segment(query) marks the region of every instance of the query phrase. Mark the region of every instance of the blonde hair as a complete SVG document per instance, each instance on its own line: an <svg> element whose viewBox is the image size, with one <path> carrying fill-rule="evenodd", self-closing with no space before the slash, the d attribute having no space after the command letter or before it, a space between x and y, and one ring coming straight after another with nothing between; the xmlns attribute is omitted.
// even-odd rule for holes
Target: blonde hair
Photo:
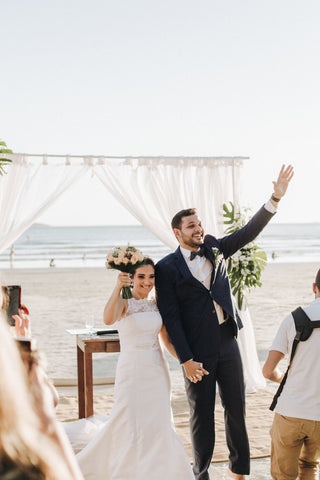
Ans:
<svg viewBox="0 0 320 480"><path fill-rule="evenodd" d="M53 442L41 432L41 426L40 421L34 409L25 372L18 349L2 312L0 310L0 367L1 371L0 380L0 465L6 464L14 467L21 478L33 478L51 480L71 479L70 475L65 467Z"/></svg>

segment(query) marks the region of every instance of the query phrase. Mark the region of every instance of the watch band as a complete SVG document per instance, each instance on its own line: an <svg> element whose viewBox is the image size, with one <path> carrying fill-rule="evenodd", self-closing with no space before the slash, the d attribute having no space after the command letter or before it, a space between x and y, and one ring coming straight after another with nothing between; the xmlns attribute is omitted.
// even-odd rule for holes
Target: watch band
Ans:
<svg viewBox="0 0 320 480"><path fill-rule="evenodd" d="M277 203L280 201L280 198L275 197L273 193L271 196L271 198L272 200Z"/></svg>

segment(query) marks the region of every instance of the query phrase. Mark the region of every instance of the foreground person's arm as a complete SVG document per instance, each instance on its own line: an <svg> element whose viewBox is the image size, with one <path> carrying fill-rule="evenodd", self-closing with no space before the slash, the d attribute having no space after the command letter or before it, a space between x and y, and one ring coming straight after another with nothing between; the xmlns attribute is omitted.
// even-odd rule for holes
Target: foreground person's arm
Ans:
<svg viewBox="0 0 320 480"><path fill-rule="evenodd" d="M68 469L73 480L83 480L83 477L74 454L70 443L63 428L56 418L51 393L49 389L47 388L46 379L43 371L35 359L32 363L28 377L35 410L37 413L41 423L43 433L52 440L58 451L60 457Z"/></svg>

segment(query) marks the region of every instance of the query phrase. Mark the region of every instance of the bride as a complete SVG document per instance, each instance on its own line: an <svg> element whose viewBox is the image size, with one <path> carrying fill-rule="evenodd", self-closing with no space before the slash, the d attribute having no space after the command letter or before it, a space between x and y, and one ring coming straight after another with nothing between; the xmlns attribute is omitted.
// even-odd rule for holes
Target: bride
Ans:
<svg viewBox="0 0 320 480"><path fill-rule="evenodd" d="M126 273L120 273L115 288L104 309L104 323L110 325L116 322L120 337L121 351L118 361L114 394L114 404L107 421L103 427L82 451L77 456L81 470L86 480L135 480L139 479L162 480L195 480L187 455L181 442L174 429L170 401L170 383L168 369L159 342L159 336L170 353L176 356L175 352L164 327L154 299L147 298L154 285L155 274L153 261L147 258L144 265L136 269L132 278ZM120 296L122 287L131 284L133 297L127 301Z"/></svg>

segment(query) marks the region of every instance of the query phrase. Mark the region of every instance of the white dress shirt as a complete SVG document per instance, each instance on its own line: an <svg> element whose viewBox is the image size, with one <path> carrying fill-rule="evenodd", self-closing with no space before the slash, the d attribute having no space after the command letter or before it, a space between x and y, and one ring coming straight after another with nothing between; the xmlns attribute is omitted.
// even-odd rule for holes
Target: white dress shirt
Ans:
<svg viewBox="0 0 320 480"><path fill-rule="evenodd" d="M186 249L180 246L181 252L192 275L199 281L209 290L210 288L210 282L213 269L212 263L204 256L197 255L192 261L190 258L191 250ZM214 306L216 311L219 324L221 324L225 322L223 311L220 305L213 300Z"/></svg>
<svg viewBox="0 0 320 480"><path fill-rule="evenodd" d="M271 203L270 199L264 204L264 208L268 211L273 214L277 212L277 206L275 206Z"/></svg>

